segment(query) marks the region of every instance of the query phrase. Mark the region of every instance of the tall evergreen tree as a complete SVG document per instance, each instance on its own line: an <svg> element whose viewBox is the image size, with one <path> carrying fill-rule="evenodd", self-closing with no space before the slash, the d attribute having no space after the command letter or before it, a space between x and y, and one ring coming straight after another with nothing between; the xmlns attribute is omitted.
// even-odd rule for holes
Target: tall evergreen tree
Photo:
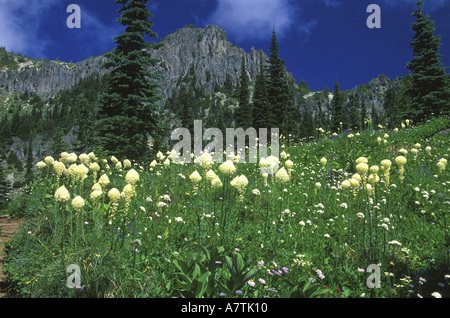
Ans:
<svg viewBox="0 0 450 318"><path fill-rule="evenodd" d="M339 85L337 79L336 79L334 87L333 98L331 102L332 106L332 111L331 128L332 132L339 132L340 127L344 124L345 120L345 116L344 99L343 94L340 90Z"/></svg>
<svg viewBox="0 0 450 318"><path fill-rule="evenodd" d="M94 128L95 116L93 112L90 108L94 107L89 103L87 99L82 92L76 99L75 104L75 108L79 112L79 116L75 118L74 124L78 126L77 139L76 144L74 150L81 153L91 149L94 143Z"/></svg>
<svg viewBox="0 0 450 318"><path fill-rule="evenodd" d="M289 100L289 90L287 82L286 73L284 62L279 55L279 48L275 28L274 26L272 33L269 62L268 71L268 83L267 88L271 114L271 127L276 128L280 128L280 133L286 136L288 132L283 129L284 124L283 120Z"/></svg>
<svg viewBox="0 0 450 318"><path fill-rule="evenodd" d="M398 126L401 120L397 102L397 90L395 87L389 86L385 93L383 108L386 115L386 119L388 128L392 129Z"/></svg>
<svg viewBox="0 0 450 318"><path fill-rule="evenodd" d="M300 134L299 128L301 119L301 114L300 109L295 101L294 97L296 93L296 90L293 85L288 85L288 93L287 104L285 105L285 109L283 113L283 123L281 127L281 132L286 138L288 145L296 139Z"/></svg>
<svg viewBox="0 0 450 318"><path fill-rule="evenodd" d="M253 127L258 130L260 128L269 128L271 124L271 118L270 109L267 91L267 84L265 68L264 67L262 55L261 54L260 61L260 69L258 74L256 78L253 99L252 98L253 105L252 109Z"/></svg>
<svg viewBox="0 0 450 318"><path fill-rule="evenodd" d="M160 137L160 120L158 110L157 101L161 99L159 92L158 76L150 71L149 67L159 60L150 57L150 50L159 47L153 42L146 42L145 37L157 38L156 34L151 30L153 23L149 20L153 16L149 11L146 5L149 0L118 0L114 2L123 6L117 11L122 14L118 21L125 29L124 33L115 37L114 41L117 45L115 49L105 54L107 60L102 66L110 70L106 92L101 97L102 106L99 111L99 123L98 128L99 144L103 149L119 158L127 158L133 160L144 160L149 158L150 152L148 141L149 135L154 139L153 152L158 151L157 147L161 142Z"/></svg>
<svg viewBox="0 0 450 318"><path fill-rule="evenodd" d="M382 124L380 122L380 117L378 113L375 108L375 105L372 105L371 108L371 115L372 125L373 129L378 130L378 128L379 130L378 125Z"/></svg>
<svg viewBox="0 0 450 318"><path fill-rule="evenodd" d="M409 118L417 122L424 121L432 117L437 117L443 114L449 114L450 104L450 94L449 79L446 73L446 69L442 64L440 60L442 55L437 52L441 45L440 41L441 37L434 35L435 29L433 20L431 20L429 15L423 15L423 0L417 1L417 10L413 12L412 16L416 17L416 21L412 25L412 29L415 33L411 46L413 50L414 59L407 64L407 68L410 72L409 75L412 79L413 85L411 89L407 92L411 99L411 103L409 111Z"/></svg>
<svg viewBox="0 0 450 318"><path fill-rule="evenodd" d="M62 152L67 151L69 151L67 142L64 141L64 132L60 127L56 127L53 132L52 139L52 143L51 147L52 155L58 158Z"/></svg>
<svg viewBox="0 0 450 318"><path fill-rule="evenodd" d="M242 56L241 69L239 91L238 96L239 106L236 112L236 122L235 127L237 128L239 127L245 129L252 127L252 105L250 102L249 81L245 65L245 60Z"/></svg>
<svg viewBox="0 0 450 318"><path fill-rule="evenodd" d="M309 105L304 106L304 111L302 115L302 120L300 130L300 136L303 138L308 138L306 139L313 138L315 135L315 130L316 128L313 113Z"/></svg>
<svg viewBox="0 0 450 318"><path fill-rule="evenodd" d="M360 126L360 116L359 111L357 105L358 107L357 97L353 96L349 101L348 110L348 126L347 128L353 131L355 131L359 130Z"/></svg>
<svg viewBox="0 0 450 318"><path fill-rule="evenodd" d="M194 130L193 121L193 116L192 112L193 108L193 104L194 96L190 94L189 93L184 84L182 84L179 91L178 96L178 104L180 107L180 115L181 123L182 127L188 129L193 135L193 128Z"/></svg>

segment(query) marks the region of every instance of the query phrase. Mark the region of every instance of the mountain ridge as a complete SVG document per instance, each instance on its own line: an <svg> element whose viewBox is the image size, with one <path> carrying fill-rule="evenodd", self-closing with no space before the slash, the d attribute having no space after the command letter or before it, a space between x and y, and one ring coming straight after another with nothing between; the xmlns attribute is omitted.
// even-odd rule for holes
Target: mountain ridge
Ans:
<svg viewBox="0 0 450 318"><path fill-rule="evenodd" d="M211 91L215 85L223 86L227 78L237 84L240 73L241 57L245 58L249 80L254 81L259 70L261 56L264 62L268 60L268 56L261 50L252 49L248 52L241 48L234 45L227 40L226 32L218 26L209 25L204 28L186 27L179 29L162 39L162 47L151 52L151 57L161 60L155 65L149 67L163 78L160 84L162 97L167 98L180 80L194 64L197 80L196 85L204 85L207 91ZM91 75L96 74L103 77L109 71L101 68L102 63L106 61L106 57L102 56L91 57L76 63L46 60L28 60L24 63L17 63L17 69L9 69L1 68L0 73L0 94L5 95L24 92L35 93L43 98L48 98L54 95L60 90L72 88L81 80ZM293 75L287 72L289 79L295 81Z"/></svg>

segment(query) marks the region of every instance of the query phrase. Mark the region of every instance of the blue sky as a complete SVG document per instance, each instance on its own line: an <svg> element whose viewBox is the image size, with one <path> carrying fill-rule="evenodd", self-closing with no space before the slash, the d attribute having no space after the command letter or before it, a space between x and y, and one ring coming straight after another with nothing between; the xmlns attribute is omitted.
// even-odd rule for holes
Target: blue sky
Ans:
<svg viewBox="0 0 450 318"><path fill-rule="evenodd" d="M161 37L189 24L201 27L211 24L220 25L227 33L227 39L249 52L252 47L269 52L272 25L276 28L281 58L285 60L286 66L299 82L303 78L312 90L321 90L326 87L333 89L336 78L342 89L349 89L368 82L383 72L392 78L407 74L405 66L412 58L410 45L413 35L410 24L415 21L411 14L414 10L416 0L153 0L148 5L154 16L154 31ZM0 0L0 45L27 56L77 62L92 56L97 56L114 47L113 38L123 30L116 21L120 5L114 4L114 0ZM440 52L443 56L442 61L445 66L450 66L450 0L425 0L425 9L436 23L436 35L442 35ZM66 11L67 6L73 3L81 6L81 29L69 29L66 25L66 20L69 15ZM369 15L366 10L369 4L378 4L381 9L381 29L369 29L365 23Z"/></svg>

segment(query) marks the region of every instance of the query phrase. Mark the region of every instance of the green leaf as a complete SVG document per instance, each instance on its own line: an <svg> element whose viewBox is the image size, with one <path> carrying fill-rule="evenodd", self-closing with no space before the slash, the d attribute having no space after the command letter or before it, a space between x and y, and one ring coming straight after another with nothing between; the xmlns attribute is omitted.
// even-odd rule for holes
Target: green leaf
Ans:
<svg viewBox="0 0 450 318"><path fill-rule="evenodd" d="M253 277L258 273L258 270L256 269L251 269L253 270L249 270L245 275L242 280L243 282L244 283L251 279Z"/></svg>

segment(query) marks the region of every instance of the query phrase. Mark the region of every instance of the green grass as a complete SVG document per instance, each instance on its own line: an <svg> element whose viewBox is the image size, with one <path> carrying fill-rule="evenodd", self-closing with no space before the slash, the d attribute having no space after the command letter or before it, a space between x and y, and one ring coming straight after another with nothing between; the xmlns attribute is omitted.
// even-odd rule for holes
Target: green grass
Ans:
<svg viewBox="0 0 450 318"><path fill-rule="evenodd" d="M4 271L9 275L15 293L23 297L327 297L421 297L426 283L421 270L439 269L448 263L449 184L448 169L440 170L437 164L440 159L449 157L449 139L434 133L449 127L450 119L437 119L425 125L389 131L366 131L349 138L347 134L324 138L320 141L281 147L280 168L289 160L294 164L288 181L284 183L270 176L266 185L258 164L235 163L236 172L228 176L221 172L218 162L207 168L197 164L176 164L167 158L155 158L155 167L148 163L127 167L124 160L118 168L112 158L97 158L93 153L85 166L97 162L101 170L96 174L90 168L82 182L74 167L81 167L81 156L77 156L75 163L65 162L65 172L58 178L52 163L40 169L38 179L11 204L10 213L28 218L19 234L9 245ZM364 177L356 170L356 160L365 157L369 166L379 166L379 181L373 185L373 193L366 192ZM80 288L67 288L68 268L72 263L80 268ZM380 288L369 288L366 282L372 273L367 271L370 264L380 264ZM102 194L96 199L91 199L92 187L102 175L107 175L110 183L101 186ZM407 150L404 179L400 179L399 168L395 161L401 148ZM205 174L211 169L221 179L222 187L213 189ZM230 180L244 174L248 181L242 192L232 186ZM362 177L358 187L345 190L340 186L344 180L357 177ZM55 201L55 193L63 184L71 198L66 202ZM140 175L133 187L127 186L125 176L132 168ZM385 158L392 162L388 186L380 164ZM124 193L116 205L107 194L113 187ZM82 196L85 204L79 211L70 204L76 196ZM195 170L203 177L197 184L188 178ZM127 188L135 191L129 201L125 195ZM328 160L323 167L320 160L323 156ZM443 276L441 282L449 285Z"/></svg>

